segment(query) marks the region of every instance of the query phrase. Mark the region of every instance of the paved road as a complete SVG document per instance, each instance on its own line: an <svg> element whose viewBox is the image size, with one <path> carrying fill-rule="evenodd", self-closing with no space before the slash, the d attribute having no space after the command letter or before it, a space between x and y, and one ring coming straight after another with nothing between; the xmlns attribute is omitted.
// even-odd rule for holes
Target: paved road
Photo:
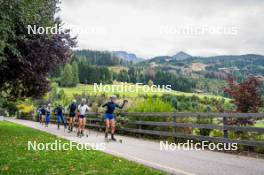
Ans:
<svg viewBox="0 0 264 175"><path fill-rule="evenodd" d="M159 142L150 141L134 138L123 136L115 136L118 138L123 140L123 143L113 142L106 143L106 148L104 152L125 158L151 167L165 171L172 174L183 175L223 175L264 175L264 159L259 159L216 152L208 151L185 151L181 150L173 151L161 151ZM47 132L66 139L80 143L100 143L104 142L104 134L92 131L86 131L89 135L89 137L77 138L74 133L69 134L62 129L57 131L56 125L52 124L47 128L40 126L40 124L36 122L16 119L8 119L9 121L24 125L36 129Z"/></svg>

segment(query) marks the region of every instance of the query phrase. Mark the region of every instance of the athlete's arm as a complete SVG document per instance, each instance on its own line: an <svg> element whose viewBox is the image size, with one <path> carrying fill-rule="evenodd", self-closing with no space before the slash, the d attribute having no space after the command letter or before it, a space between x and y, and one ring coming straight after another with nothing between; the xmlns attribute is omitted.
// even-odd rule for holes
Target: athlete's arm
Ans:
<svg viewBox="0 0 264 175"><path fill-rule="evenodd" d="M103 105L101 106L104 107L108 106L108 102Z"/></svg>
<svg viewBox="0 0 264 175"><path fill-rule="evenodd" d="M78 105L76 104L75 108L75 112L78 112Z"/></svg>
<svg viewBox="0 0 264 175"><path fill-rule="evenodd" d="M127 102L127 100L124 100L121 106L117 104L116 103L116 107L119 107L117 108L122 109L125 105Z"/></svg>
<svg viewBox="0 0 264 175"><path fill-rule="evenodd" d="M91 108L87 105L86 104L87 107L86 108L88 112L89 112Z"/></svg>

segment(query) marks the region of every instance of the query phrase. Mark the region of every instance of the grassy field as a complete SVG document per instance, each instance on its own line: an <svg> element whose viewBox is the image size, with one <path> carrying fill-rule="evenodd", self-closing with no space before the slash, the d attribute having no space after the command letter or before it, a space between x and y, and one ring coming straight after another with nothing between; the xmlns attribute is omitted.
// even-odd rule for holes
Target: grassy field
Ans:
<svg viewBox="0 0 264 175"><path fill-rule="evenodd" d="M9 174L35 174L44 174L48 175L53 174L67 174L71 175L98 174L120 174L124 175L129 174L146 174L150 175L159 174L163 174L163 173L132 162L97 151L80 151L76 150L62 151L35 151L27 149L27 141L35 141L38 143L48 143L60 139L55 136L39 131L19 125L8 122L0 122L0 175ZM61 139L64 143L69 141Z"/></svg>
<svg viewBox="0 0 264 175"><path fill-rule="evenodd" d="M262 123L258 123L254 126L257 127L263 127L264 129L264 121L260 122Z"/></svg>
<svg viewBox="0 0 264 175"><path fill-rule="evenodd" d="M75 87L71 88L62 88L67 96L73 97L71 96L74 94L80 94L84 93L93 95L103 93L110 95L119 93L117 94L123 95L127 97L136 97L140 95L162 95L166 93L168 94L168 92L147 92L147 93L142 90L142 88L141 87L137 93L133 92L121 92L121 93L116 91L112 92L97 91L96 93L94 90L94 85L91 85L79 84ZM189 93L177 91L172 90L169 94L176 95L180 95L191 96L195 95L201 98L206 97L204 96L211 98L222 98L224 97L207 94ZM134 84L127 84L123 86L129 86Z"/></svg>
<svg viewBox="0 0 264 175"><path fill-rule="evenodd" d="M128 68L123 66L113 66L109 67L110 70L117 73L120 73L121 70L125 70L128 71Z"/></svg>

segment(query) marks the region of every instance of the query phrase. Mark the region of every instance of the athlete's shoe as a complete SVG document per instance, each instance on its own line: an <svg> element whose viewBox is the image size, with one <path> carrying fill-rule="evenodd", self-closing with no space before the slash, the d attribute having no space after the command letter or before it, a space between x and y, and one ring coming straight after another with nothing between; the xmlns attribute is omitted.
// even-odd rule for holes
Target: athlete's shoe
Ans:
<svg viewBox="0 0 264 175"><path fill-rule="evenodd" d="M80 136L84 136L83 131L82 129L80 134L82 135Z"/></svg>
<svg viewBox="0 0 264 175"><path fill-rule="evenodd" d="M111 140L116 141L117 141L112 133L111 138Z"/></svg>

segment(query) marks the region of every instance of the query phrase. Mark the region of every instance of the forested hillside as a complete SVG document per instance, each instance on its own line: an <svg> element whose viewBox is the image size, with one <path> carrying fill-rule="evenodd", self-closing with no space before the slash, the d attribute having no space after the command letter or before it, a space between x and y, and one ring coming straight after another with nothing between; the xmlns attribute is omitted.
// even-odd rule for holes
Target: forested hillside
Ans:
<svg viewBox="0 0 264 175"><path fill-rule="evenodd" d="M175 72L176 73L194 77L198 75L208 78L219 79L225 79L228 74L232 75L239 81L250 75L263 76L264 74L264 56L252 54L246 55L227 55L221 56L203 57L191 56L184 59L178 59L173 56L167 56L155 57L149 60L139 63L138 66L145 67L154 67L167 71Z"/></svg>
<svg viewBox="0 0 264 175"><path fill-rule="evenodd" d="M217 94L222 93L221 89L224 84L224 82L230 74L236 81L240 82L250 75L258 76L260 79L264 79L264 56L260 55L253 54L241 55L229 55L206 57L202 57L192 56L187 54L181 51L178 55L182 55L181 59L174 56L161 56L152 58L152 59L141 62L135 66L146 69L153 69L157 72L159 71L166 72L180 76L186 78L196 80L195 91L202 92L212 92Z"/></svg>
<svg viewBox="0 0 264 175"><path fill-rule="evenodd" d="M84 50L78 50L74 52L74 57L80 61L85 62L89 64L96 65L110 66L121 65L128 65L132 62L129 61L116 56L114 53L107 51L102 51Z"/></svg>
<svg viewBox="0 0 264 175"><path fill-rule="evenodd" d="M220 95L224 95L223 90L226 78L230 75L234 77L236 81L240 82L247 77L251 75L255 75L261 78L264 74L264 56L258 55L223 56L203 57L192 56L184 52L180 52L172 56L163 56L155 57L151 59L139 62L138 61L135 55L124 52L118 52L103 51L81 50L75 51L70 64L59 69L52 76L60 85L68 87L74 86L79 82L84 84L103 83L109 84L115 81L134 83L152 84L159 85L171 85L171 89L186 92L208 93ZM66 78L68 76L67 80L73 80L71 77L76 77L77 81L75 80L71 83L63 82L60 77ZM68 70L70 66L72 66L72 70ZM122 58L117 56L121 54Z"/></svg>

